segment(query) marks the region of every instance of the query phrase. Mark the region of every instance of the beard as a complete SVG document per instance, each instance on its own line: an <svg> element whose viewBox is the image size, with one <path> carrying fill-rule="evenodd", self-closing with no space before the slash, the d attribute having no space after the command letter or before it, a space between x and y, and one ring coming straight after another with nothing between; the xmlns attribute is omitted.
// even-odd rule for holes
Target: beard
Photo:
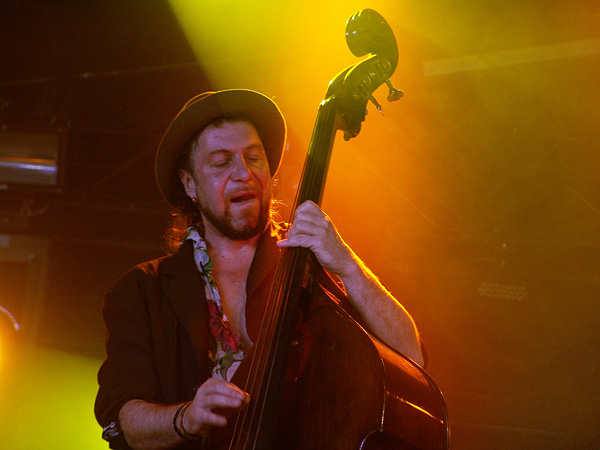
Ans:
<svg viewBox="0 0 600 450"><path fill-rule="evenodd" d="M261 198L260 201L258 215L254 218L255 213L253 211L241 212L241 217L234 218L228 205L221 216L217 215L214 211L201 202L198 202L198 207L203 217L217 230L224 236L232 240L241 241L250 239L262 233L266 228L270 215L270 201L264 202Z"/></svg>

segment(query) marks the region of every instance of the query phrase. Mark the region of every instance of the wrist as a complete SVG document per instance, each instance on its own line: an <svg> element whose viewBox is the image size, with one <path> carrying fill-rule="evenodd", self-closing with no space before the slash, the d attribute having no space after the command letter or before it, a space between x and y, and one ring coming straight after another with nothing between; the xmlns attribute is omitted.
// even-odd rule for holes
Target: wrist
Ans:
<svg viewBox="0 0 600 450"><path fill-rule="evenodd" d="M185 415L192 402L190 401L179 406L173 418L173 427L177 435L182 438L186 440L196 440L201 438L203 436L200 434L194 434L188 431L184 425Z"/></svg>
<svg viewBox="0 0 600 450"><path fill-rule="evenodd" d="M338 275L344 283L355 281L357 278L365 276L365 268L364 264L355 254L351 253L349 258L343 268Z"/></svg>

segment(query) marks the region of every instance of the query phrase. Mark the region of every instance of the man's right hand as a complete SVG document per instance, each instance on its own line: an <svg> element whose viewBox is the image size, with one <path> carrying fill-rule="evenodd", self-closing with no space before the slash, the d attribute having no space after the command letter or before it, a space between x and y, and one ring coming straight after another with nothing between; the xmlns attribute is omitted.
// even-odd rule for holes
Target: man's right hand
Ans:
<svg viewBox="0 0 600 450"><path fill-rule="evenodd" d="M204 433L209 427L225 427L227 424L227 418L234 414L250 402L250 396L234 384L221 380L211 378L206 381L199 387L191 404L187 409L183 418L183 426L188 433L198 435Z"/></svg>
<svg viewBox="0 0 600 450"><path fill-rule="evenodd" d="M200 435L205 432L211 427L223 427L227 425L227 418L241 409L250 401L250 396L232 383L210 378L199 387L193 400L183 412L180 404L167 405L154 403L136 399L128 401L121 409L119 416L120 423L126 439L130 447L137 450L166 450L175 448L182 443L183 439L176 432L173 426L174 415L179 408L184 415L178 425L183 427L188 434L195 435Z"/></svg>

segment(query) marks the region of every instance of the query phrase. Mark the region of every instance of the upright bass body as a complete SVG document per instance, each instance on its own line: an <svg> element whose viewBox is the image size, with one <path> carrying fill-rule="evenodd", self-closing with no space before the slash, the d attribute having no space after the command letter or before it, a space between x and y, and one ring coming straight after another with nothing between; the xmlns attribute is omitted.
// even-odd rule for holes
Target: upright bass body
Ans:
<svg viewBox="0 0 600 450"><path fill-rule="evenodd" d="M313 281L309 291L303 293L300 304L302 318L298 322L297 340L293 340L288 365L286 390L282 398L279 416L282 420L277 433L278 449L314 450L323 449L349 450L368 449L406 450L410 449L441 450L449 448L449 435L444 400L439 390L427 374L415 363L394 351L367 333L349 313L343 296L326 289L318 282Z"/></svg>

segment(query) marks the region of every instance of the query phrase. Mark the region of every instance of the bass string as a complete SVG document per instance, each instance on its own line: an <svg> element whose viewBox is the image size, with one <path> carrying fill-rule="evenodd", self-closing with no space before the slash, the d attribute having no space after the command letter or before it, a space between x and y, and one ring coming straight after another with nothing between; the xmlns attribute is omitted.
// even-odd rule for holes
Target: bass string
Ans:
<svg viewBox="0 0 600 450"><path fill-rule="evenodd" d="M249 442L257 437L252 435L260 424L264 410L265 403L264 393L269 392L274 361L269 361L269 355L277 351L282 330L281 319L284 315L282 311L286 308L285 296L280 292L273 293L274 288L281 292L285 271L285 267L290 258L290 249L284 249L279 263L277 267L269 299L262 317L258 335L243 390L252 394L251 402L247 409L238 414L233 433L230 449L254 448L248 446Z"/></svg>
<svg viewBox="0 0 600 450"><path fill-rule="evenodd" d="M271 388L273 370L276 362L268 359L277 353L281 335L283 331L285 314L289 304L287 296L288 292L282 292L287 285L286 281L290 279L290 270L297 255L297 249L287 248L282 251L266 306L262 318L248 374L245 381L244 390L252 394L251 402L247 409L237 415L230 447L230 450L238 450L255 448L258 431L262 423L267 394ZM324 184L324 172L329 158L332 141L336 131L332 125L335 121L335 110L332 106L332 102L326 102L323 108L319 108L317 123L326 123L327 127L317 127L315 137L311 142L292 209L292 217L298 205L309 199L319 203ZM317 148L329 148L325 155L313 150Z"/></svg>

